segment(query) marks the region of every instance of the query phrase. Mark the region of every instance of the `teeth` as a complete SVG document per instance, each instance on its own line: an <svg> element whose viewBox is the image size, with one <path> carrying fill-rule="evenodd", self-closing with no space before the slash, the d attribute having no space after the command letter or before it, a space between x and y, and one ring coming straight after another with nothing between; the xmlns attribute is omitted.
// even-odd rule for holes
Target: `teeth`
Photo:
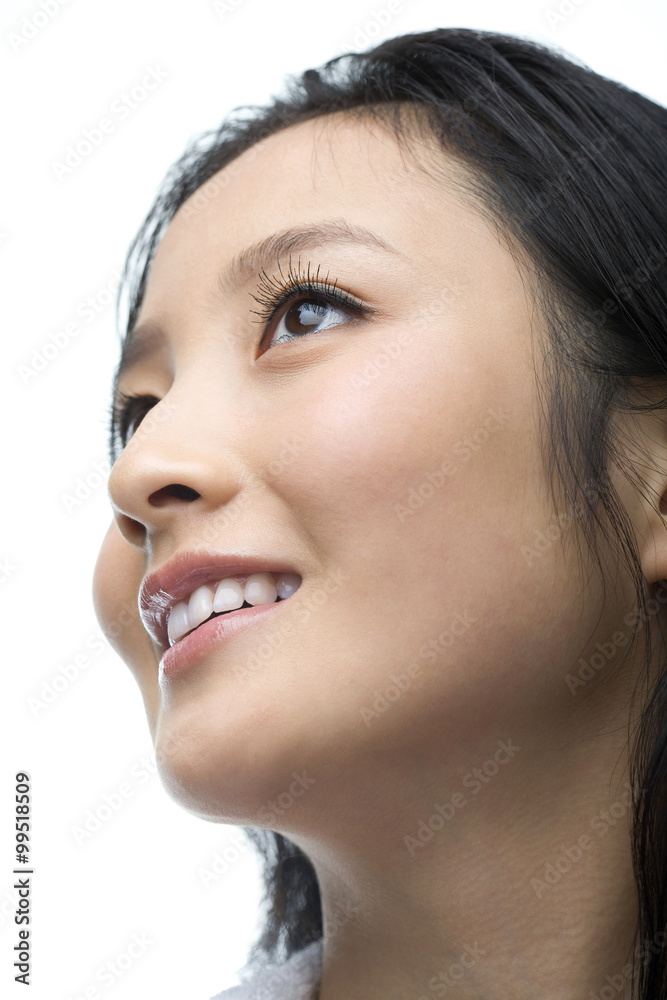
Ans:
<svg viewBox="0 0 667 1000"><path fill-rule="evenodd" d="M278 595L275 581L271 573L256 573L248 577L245 586L245 599L248 604L255 606L274 603Z"/></svg>
<svg viewBox="0 0 667 1000"><path fill-rule="evenodd" d="M275 574L262 572L239 578L226 578L216 583L210 583L199 587L194 590L187 601L177 602L170 611L167 624L168 637L171 645L209 618L212 613L221 613L241 608L244 602L252 606L257 606L274 603L278 597L287 600L300 586L301 578L298 574L288 573Z"/></svg>
<svg viewBox="0 0 667 1000"><path fill-rule="evenodd" d="M213 609L213 592L209 586L203 585L196 589L191 595L188 604L188 619L190 624L190 628L194 628L211 616Z"/></svg>
<svg viewBox="0 0 667 1000"><path fill-rule="evenodd" d="M297 574L287 573L277 575L276 582L276 586L278 595L281 599L285 599L291 596L298 588L301 582L301 578Z"/></svg>
<svg viewBox="0 0 667 1000"><path fill-rule="evenodd" d="M190 629L188 618L188 606L183 602L178 602L172 609L169 615L168 622L168 634L171 645L179 639Z"/></svg>
<svg viewBox="0 0 667 1000"><path fill-rule="evenodd" d="M244 601L244 588L236 579L231 578L221 580L216 589L213 604L213 610L216 612L224 612L241 608Z"/></svg>

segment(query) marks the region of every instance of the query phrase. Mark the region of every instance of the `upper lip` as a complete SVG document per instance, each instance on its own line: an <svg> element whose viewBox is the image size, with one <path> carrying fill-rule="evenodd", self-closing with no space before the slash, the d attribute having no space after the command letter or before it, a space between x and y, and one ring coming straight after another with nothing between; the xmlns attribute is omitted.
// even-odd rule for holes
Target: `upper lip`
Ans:
<svg viewBox="0 0 667 1000"><path fill-rule="evenodd" d="M235 555L202 551L193 552L185 551L176 554L159 568L145 576L139 591L139 610L144 626L154 641L165 650L169 647L167 628L168 615L174 604L187 597L199 586L211 581L217 581L228 577L248 575L259 572L296 573L292 565L279 558L274 559L262 556Z"/></svg>

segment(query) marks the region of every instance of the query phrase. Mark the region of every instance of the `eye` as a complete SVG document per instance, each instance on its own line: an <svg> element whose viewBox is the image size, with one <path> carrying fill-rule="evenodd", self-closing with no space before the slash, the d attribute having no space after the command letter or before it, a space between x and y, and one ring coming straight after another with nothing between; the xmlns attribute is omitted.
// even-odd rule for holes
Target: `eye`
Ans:
<svg viewBox="0 0 667 1000"><path fill-rule="evenodd" d="M354 317L350 311L343 309L333 301L327 301L325 295L307 298L292 304L283 312L270 337L266 335L262 338L262 347L268 348L311 333L320 332L342 324Z"/></svg>
<svg viewBox="0 0 667 1000"><path fill-rule="evenodd" d="M159 402L158 398L148 395L133 396L119 392L112 408L111 434L114 448L124 448L134 434L148 412Z"/></svg>
<svg viewBox="0 0 667 1000"><path fill-rule="evenodd" d="M300 259L295 267L290 256L286 275L278 262L277 273L270 276L262 270L256 293L250 296L263 307L253 311L264 328L259 347L264 350L310 334L321 332L347 323L352 320L373 315L375 311L347 291L338 287L337 281L330 282L328 273L323 281L319 279L321 265L312 275L310 262L304 270Z"/></svg>

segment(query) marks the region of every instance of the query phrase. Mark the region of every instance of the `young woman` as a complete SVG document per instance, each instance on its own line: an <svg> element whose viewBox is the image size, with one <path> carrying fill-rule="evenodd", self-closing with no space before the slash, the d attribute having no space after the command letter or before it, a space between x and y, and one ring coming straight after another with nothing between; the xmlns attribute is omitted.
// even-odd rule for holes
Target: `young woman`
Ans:
<svg viewBox="0 0 667 1000"><path fill-rule="evenodd" d="M176 800L204 819L243 826L266 858L268 917L241 986L222 995L359 1000L419 998L658 998L666 996L667 653L662 628L667 600L667 424L667 264L667 112L649 100L532 42L479 31L448 29L400 37L305 73L268 107L242 109L194 145L172 170L130 252L126 271L127 331L114 389L110 491L116 516L100 552L93 589L100 620L140 684L163 781ZM138 600L140 615L122 630L114 626Z"/></svg>

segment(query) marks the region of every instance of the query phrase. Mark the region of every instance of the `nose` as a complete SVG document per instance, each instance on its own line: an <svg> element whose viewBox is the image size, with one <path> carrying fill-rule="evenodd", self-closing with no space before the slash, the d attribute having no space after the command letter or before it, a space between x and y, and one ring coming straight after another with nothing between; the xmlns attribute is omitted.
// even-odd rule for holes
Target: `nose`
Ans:
<svg viewBox="0 0 667 1000"><path fill-rule="evenodd" d="M134 546L145 550L157 534L179 533L185 522L191 523L229 504L239 492L248 474L228 434L215 433L220 420L205 419L200 395L186 403L182 393L179 401L169 393L147 413L114 464L109 476L108 489L117 525L124 538ZM225 420L228 432L235 421Z"/></svg>

